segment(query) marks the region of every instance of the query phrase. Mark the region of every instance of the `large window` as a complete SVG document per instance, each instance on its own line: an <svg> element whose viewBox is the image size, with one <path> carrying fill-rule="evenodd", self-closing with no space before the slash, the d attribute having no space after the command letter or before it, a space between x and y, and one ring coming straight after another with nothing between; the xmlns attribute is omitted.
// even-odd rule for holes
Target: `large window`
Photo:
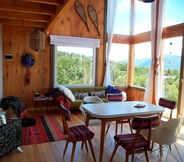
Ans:
<svg viewBox="0 0 184 162"><path fill-rule="evenodd" d="M134 34L137 34L149 31L151 31L151 3L144 3L137 0L135 2L136 6L135 13L135 18L136 22L135 20Z"/></svg>
<svg viewBox="0 0 184 162"><path fill-rule="evenodd" d="M151 43L149 42L145 43L136 44L135 47L134 70L134 84L135 86L144 87L144 88L146 87L146 83L148 78L149 70L151 63Z"/></svg>
<svg viewBox="0 0 184 162"><path fill-rule="evenodd" d="M130 18L129 20L130 14L130 2L132 1L128 0L117 0L117 7L115 20L114 25L114 33L117 34L122 34L129 35L130 31Z"/></svg>
<svg viewBox="0 0 184 162"><path fill-rule="evenodd" d="M96 52L96 48L98 48L100 43L99 39L84 38L78 37L71 37L61 36L51 35L50 44L55 46L53 47L55 47L53 51L54 57L53 58L54 67L53 71L54 77L54 87L57 87L62 84L63 85L72 87L73 86L94 86L95 84L95 76Z"/></svg>
<svg viewBox="0 0 184 162"><path fill-rule="evenodd" d="M184 4L184 0L167 0L166 3L166 11L165 26L170 26L182 23L184 22L184 17L183 10Z"/></svg>
<svg viewBox="0 0 184 162"><path fill-rule="evenodd" d="M179 82L180 76L180 65L181 61L182 43L182 37L178 37L174 38L166 39L164 41L164 63L163 84L163 88L162 92L164 97L168 99L175 100L177 103L178 99Z"/></svg>
<svg viewBox="0 0 184 162"><path fill-rule="evenodd" d="M110 66L111 82L112 85L126 85L127 75L127 67L128 57L129 45L124 44L112 43L111 52L109 59L110 61Z"/></svg>

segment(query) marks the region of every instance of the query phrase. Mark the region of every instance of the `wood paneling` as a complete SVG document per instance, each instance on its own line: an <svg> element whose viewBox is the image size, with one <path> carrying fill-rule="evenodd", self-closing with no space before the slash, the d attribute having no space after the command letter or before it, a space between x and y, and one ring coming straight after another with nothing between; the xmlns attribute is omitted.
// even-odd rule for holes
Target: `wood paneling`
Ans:
<svg viewBox="0 0 184 162"><path fill-rule="evenodd" d="M134 100L137 101L135 100L139 101L143 101L144 97L144 89L140 88L132 87L128 87L127 95L127 99L128 101L132 101Z"/></svg>
<svg viewBox="0 0 184 162"><path fill-rule="evenodd" d="M47 32L46 39L46 46L43 52L36 52L29 48L29 36L30 30L26 29L22 27L14 29L7 25L3 25L3 57L2 55L3 61L3 97L11 95L16 96L23 100L28 108L33 106L33 97L35 92L41 93L42 88L50 88L51 79L50 75L51 70L50 63L51 65L50 46L50 41L49 34L57 35L74 36L78 37L95 38L100 38L100 45L99 52L97 56L97 60L98 70L97 75L100 77L97 77L97 85L102 85L103 81L104 71L104 59L103 55L104 49L103 50L104 24L104 1L82 0L80 1L84 6L90 31L88 32L85 25L75 10L74 5L73 4L63 12L63 15L60 15L54 25L51 25ZM23 67L20 61L21 57L25 53L31 53L35 58L35 62L34 66L30 67L29 70L31 74L31 81L29 85L25 85L25 79L27 71L27 68ZM95 27L89 17L87 11L87 5L90 4L96 9L98 15L99 29L101 35L99 37ZM5 61L5 54L13 54L13 61ZM71 4L72 0L69 0L67 4ZM44 53L44 58L42 61L42 55ZM43 69L43 75L41 74ZM52 10L49 11L51 14ZM42 85L42 80L44 81Z"/></svg>

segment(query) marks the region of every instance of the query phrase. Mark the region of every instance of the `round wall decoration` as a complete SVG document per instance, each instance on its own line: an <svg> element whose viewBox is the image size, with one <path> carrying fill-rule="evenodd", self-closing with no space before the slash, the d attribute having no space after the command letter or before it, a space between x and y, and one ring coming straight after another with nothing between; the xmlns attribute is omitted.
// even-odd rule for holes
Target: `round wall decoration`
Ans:
<svg viewBox="0 0 184 162"><path fill-rule="evenodd" d="M35 59L33 55L26 53L22 55L21 62L23 66L28 68L33 66L35 62Z"/></svg>

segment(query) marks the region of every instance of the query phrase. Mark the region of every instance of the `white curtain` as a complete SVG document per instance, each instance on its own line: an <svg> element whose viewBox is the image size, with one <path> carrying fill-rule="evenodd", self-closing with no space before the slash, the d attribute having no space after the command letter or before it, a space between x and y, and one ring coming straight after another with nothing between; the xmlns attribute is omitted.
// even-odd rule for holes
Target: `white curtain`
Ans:
<svg viewBox="0 0 184 162"><path fill-rule="evenodd" d="M158 100L161 95L162 90L161 89L161 82L160 77L161 79L162 74L161 70L162 62L158 61L160 60L161 49L162 41L162 33L164 22L165 6L166 0L158 0L152 3L152 11L151 16L152 14L151 20L152 24L151 25L151 54L152 62L150 68L149 74L144 97L144 101L152 103L153 96L156 103L157 105L158 101ZM158 20L156 17L156 9L157 3L159 3L158 8Z"/></svg>
<svg viewBox="0 0 184 162"><path fill-rule="evenodd" d="M108 42L106 56L107 57L106 60L106 69L104 79L103 86L106 86L111 85L110 70L110 63L109 58L111 51L111 47L113 35L114 23L115 16L117 5L117 0L108 0L107 3L107 26Z"/></svg>

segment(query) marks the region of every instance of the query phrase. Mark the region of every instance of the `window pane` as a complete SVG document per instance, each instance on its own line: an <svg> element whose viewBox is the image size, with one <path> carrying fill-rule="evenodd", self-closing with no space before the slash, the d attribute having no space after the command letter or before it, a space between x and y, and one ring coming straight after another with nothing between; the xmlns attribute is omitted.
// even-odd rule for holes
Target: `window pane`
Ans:
<svg viewBox="0 0 184 162"><path fill-rule="evenodd" d="M112 33L118 34L122 34L129 35L130 23L129 16L130 18L130 0L117 0L117 8L115 16L117 17L115 17L114 28L114 32Z"/></svg>
<svg viewBox="0 0 184 162"><path fill-rule="evenodd" d="M166 13L165 26L171 26L177 24L183 23L184 21L184 16L183 12L184 4L184 0L167 0L166 3Z"/></svg>
<svg viewBox="0 0 184 162"><path fill-rule="evenodd" d="M149 42L145 43L143 43L137 44L135 46L135 57L134 66L135 64L134 71L134 83L132 83L136 86L143 87L145 88L146 87L146 83L148 78L149 70L151 62L151 43Z"/></svg>
<svg viewBox="0 0 184 162"><path fill-rule="evenodd" d="M57 54L55 58L56 65L55 72L55 86L59 84L70 85L70 86L73 85L94 85L94 70L93 66L94 62L94 52L93 48L74 47L58 46L57 47Z"/></svg>
<svg viewBox="0 0 184 162"><path fill-rule="evenodd" d="M135 2L136 7L135 12L135 21L136 19L135 23L134 34L137 34L149 31L151 31L151 3L144 3L137 0Z"/></svg>
<svg viewBox="0 0 184 162"><path fill-rule="evenodd" d="M111 84L114 85L126 85L127 75L127 65L128 55L129 45L114 43L113 42L111 49L111 53L109 59L110 59L110 63L111 79Z"/></svg>
<svg viewBox="0 0 184 162"><path fill-rule="evenodd" d="M181 60L182 46L182 37L176 37L178 38L174 38L166 39L164 41L164 71L163 76L164 74L163 81L163 88L162 93L163 91L163 97L167 98L168 99L175 100L177 103L178 99L178 91L179 87L180 69Z"/></svg>

